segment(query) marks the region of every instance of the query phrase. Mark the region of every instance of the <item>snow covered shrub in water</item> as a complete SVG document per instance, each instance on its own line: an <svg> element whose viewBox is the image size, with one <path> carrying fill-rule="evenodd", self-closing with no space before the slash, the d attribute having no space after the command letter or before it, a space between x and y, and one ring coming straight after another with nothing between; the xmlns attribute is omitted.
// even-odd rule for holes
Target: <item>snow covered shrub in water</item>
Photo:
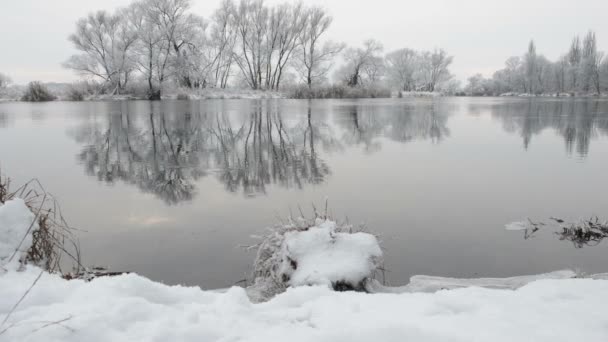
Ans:
<svg viewBox="0 0 608 342"><path fill-rule="evenodd" d="M249 292L256 300L266 300L290 287L309 285L327 285L338 291L350 290L365 291L366 282L374 278L382 263L382 252L375 236L364 232L353 232L353 227L348 224L339 224L324 217L318 217L313 220L308 220L303 218L291 219L286 223L272 228L257 247L257 254L253 271L254 285Z"/></svg>

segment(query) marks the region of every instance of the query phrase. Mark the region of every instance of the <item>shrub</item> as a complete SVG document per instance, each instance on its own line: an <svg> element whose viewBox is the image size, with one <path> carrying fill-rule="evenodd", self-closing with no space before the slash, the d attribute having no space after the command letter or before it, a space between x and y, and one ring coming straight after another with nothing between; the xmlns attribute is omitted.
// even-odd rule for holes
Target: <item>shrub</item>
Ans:
<svg viewBox="0 0 608 342"><path fill-rule="evenodd" d="M67 95L67 100L72 101L83 101L85 97L85 92L73 86L69 88Z"/></svg>
<svg viewBox="0 0 608 342"><path fill-rule="evenodd" d="M329 86L313 88L309 88L305 86L297 87L292 90L288 97L296 99L327 99L332 98L336 99L349 98L390 98L392 95L389 89L374 86L350 87L343 85L332 85Z"/></svg>
<svg viewBox="0 0 608 342"><path fill-rule="evenodd" d="M52 94L50 92L42 83L38 82L32 82L28 84L28 85L21 99L22 101L33 102L39 102L52 101L57 98Z"/></svg>

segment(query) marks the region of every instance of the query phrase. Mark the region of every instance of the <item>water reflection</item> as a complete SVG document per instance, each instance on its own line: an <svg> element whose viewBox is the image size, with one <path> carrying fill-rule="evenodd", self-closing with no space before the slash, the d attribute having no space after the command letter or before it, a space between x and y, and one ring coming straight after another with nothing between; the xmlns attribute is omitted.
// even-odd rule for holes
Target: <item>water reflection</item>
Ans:
<svg viewBox="0 0 608 342"><path fill-rule="evenodd" d="M379 150L381 146L377 138L382 137L398 142L405 143L416 140L429 140L437 144L450 135L450 131L447 125L449 115L454 111L453 107L446 103L427 102L420 104L412 104L393 106L361 105L356 104L340 107L336 111L337 120L344 130L341 140L343 144L349 145L362 146L365 151L371 152Z"/></svg>
<svg viewBox="0 0 608 342"><path fill-rule="evenodd" d="M352 105L340 106L332 109L309 102L304 106L289 107L275 101L259 101L235 108L220 104L195 106L182 103L146 103L144 108L123 104L100 115L89 116L72 134L76 141L84 146L78 156L87 174L95 177L100 181L110 184L120 181L137 186L141 191L154 194L170 205L193 199L198 190L195 184L199 178L212 174L231 192L241 192L247 196L265 194L268 184L274 184L287 188L302 188L308 184L322 184L331 174L330 167L320 155L320 151L326 152L340 151L349 146L362 146L365 151L372 152L380 149L380 136L403 143L419 139L429 139L437 144L450 134L447 125L448 111L439 109L433 104L400 106Z"/></svg>
<svg viewBox="0 0 608 342"><path fill-rule="evenodd" d="M439 144L451 135L447 119L462 108L461 103L448 100L425 100L410 102L297 102L264 100L244 102L196 102L124 103L96 115L89 115L73 135L83 147L78 157L88 174L110 184L120 180L159 197L169 204L191 200L197 193L197 180L208 175L216 176L228 192L241 192L247 196L265 195L269 184L300 189L307 185L324 183L332 173L329 165L324 158L327 154L355 147L369 153L378 152L382 147L383 139L400 143L423 140ZM465 107L467 114L480 115L485 112L501 122L504 131L522 136L524 149L528 149L534 138L550 127L564 139L567 153L587 157L591 140L595 137L608 134L607 101L585 101L517 100L485 103L474 102Z"/></svg>
<svg viewBox="0 0 608 342"><path fill-rule="evenodd" d="M194 184L201 177L214 173L230 192L242 191L249 196L265 192L268 184L272 183L287 187L301 187L305 184L315 184L323 182L330 173L327 163L318 157L317 145L328 134L313 122L310 108L305 122L290 126L286 124L276 106L264 106L260 104L252 107L247 115L234 116L222 111L214 113L197 110L169 110L170 108L156 108L151 104L146 117L130 112L130 106L108 114L101 120L89 120L75 131L75 139L84 146L77 159L85 166L86 172L101 181L111 184L119 180L136 186L144 192L153 193L169 204L174 204L192 199L197 190Z"/></svg>
<svg viewBox="0 0 608 342"><path fill-rule="evenodd" d="M608 116L605 115L608 110L606 101L572 100L568 101L556 100L538 101L531 100L527 101L520 101L498 104L491 106L491 112L493 117L502 121L504 130L522 136L524 149L528 149L534 137L540 134L546 129L551 128L564 139L566 152L571 156L575 151L578 156L583 158L588 156L591 139L600 135L608 135Z"/></svg>

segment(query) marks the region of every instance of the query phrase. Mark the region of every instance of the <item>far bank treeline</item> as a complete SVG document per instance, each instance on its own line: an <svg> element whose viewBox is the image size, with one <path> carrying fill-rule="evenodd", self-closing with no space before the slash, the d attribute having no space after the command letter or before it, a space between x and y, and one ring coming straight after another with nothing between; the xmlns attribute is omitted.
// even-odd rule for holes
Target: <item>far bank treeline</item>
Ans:
<svg viewBox="0 0 608 342"><path fill-rule="evenodd" d="M608 60L603 52L599 51L595 32L589 31L582 40L578 35L574 37L567 52L553 62L537 52L536 44L531 41L525 54L508 58L503 69L496 71L491 78L484 78L480 73L468 79L468 83L465 89L467 94L478 96L506 94L504 93L519 94L544 95L548 94L571 95L600 95L608 89Z"/></svg>
<svg viewBox="0 0 608 342"><path fill-rule="evenodd" d="M224 0L216 10L205 18L193 12L191 0L141 0L113 12L97 11L78 21L75 32L68 38L79 53L70 57L64 66L101 83L106 93L119 94L128 91L132 83L145 84L150 98L159 98L161 90L168 87L199 88L224 88L231 87L278 91L298 86L308 88L327 83L330 71L341 85L351 87L380 86L388 88L387 79L399 89L433 91L451 79L448 69L453 59L442 49L426 52L419 52L407 49L392 52L384 57L382 43L369 39L359 47L347 47L342 43L326 40L325 36L332 22L330 14L323 8L293 2L270 5L261 0ZM342 66L334 71L334 63L338 59Z"/></svg>
<svg viewBox="0 0 608 342"><path fill-rule="evenodd" d="M538 52L533 40L524 55L507 58L504 69L496 71L489 79L480 74L470 77L464 86L449 73L454 58L444 50L421 51L405 48L386 52L380 41L369 39L353 47L328 39L327 34L332 24L332 16L326 9L301 2L287 2L270 5L261 0L223 0L215 10L202 16L194 10L192 0L138 0L125 7L109 11L96 11L78 20L69 39L77 52L62 64L82 77L82 81L67 87L61 85L33 83L26 87L10 86L10 78L0 73L0 98L42 101L59 98L73 100L121 95L152 99L169 98L201 98L213 91L213 97L240 97L239 92L250 89L256 93L250 96L306 98L389 97L396 92L438 92L450 95L493 96L502 95L540 95L579 96L598 95L608 92L608 58L598 49L596 35L591 31L581 38L575 37L566 53L553 62ZM233 88L232 93L223 89Z"/></svg>

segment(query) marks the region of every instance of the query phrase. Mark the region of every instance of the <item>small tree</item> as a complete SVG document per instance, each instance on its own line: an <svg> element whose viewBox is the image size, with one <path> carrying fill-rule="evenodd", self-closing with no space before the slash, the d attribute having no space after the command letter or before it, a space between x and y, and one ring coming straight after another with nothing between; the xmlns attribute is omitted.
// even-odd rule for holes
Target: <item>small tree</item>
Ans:
<svg viewBox="0 0 608 342"><path fill-rule="evenodd" d="M12 82L11 78L8 76L4 74L0 73L0 90L7 88Z"/></svg>
<svg viewBox="0 0 608 342"><path fill-rule="evenodd" d="M29 83L21 100L29 102L41 102L52 101L57 98L52 94L50 92L42 83L36 81Z"/></svg>
<svg viewBox="0 0 608 342"><path fill-rule="evenodd" d="M382 52L383 48L381 43L375 40L371 39L364 42L363 48L350 48L345 51L345 58L347 62L345 67L346 75L345 74L347 86L355 87L362 84L364 74L372 78L376 78L379 70L382 64L382 59L378 54Z"/></svg>

